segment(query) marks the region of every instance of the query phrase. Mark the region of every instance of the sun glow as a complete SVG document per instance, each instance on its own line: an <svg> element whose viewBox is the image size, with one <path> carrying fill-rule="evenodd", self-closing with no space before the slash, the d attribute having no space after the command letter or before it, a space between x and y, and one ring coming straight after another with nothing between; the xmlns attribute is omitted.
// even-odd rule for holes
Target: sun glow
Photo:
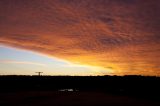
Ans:
<svg viewBox="0 0 160 106"><path fill-rule="evenodd" d="M0 58L0 65L1 67L0 72L1 72L0 74L5 74L3 73L10 74L15 74L13 73L22 74L27 74L31 75L36 73L33 72L39 71L43 71L45 75L79 75L77 76L86 75L98 75L111 74L112 70L97 66L83 64L81 63L73 63L66 60L61 59L53 57L53 56L31 51L20 49L15 48L2 45L0 47L1 52L0 53L1 57ZM5 73L4 71L5 69Z"/></svg>

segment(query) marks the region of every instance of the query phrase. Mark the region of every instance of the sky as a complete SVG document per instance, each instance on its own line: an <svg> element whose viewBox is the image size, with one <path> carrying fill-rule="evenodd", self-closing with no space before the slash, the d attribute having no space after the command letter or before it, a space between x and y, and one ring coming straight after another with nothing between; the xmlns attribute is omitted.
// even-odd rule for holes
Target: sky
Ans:
<svg viewBox="0 0 160 106"><path fill-rule="evenodd" d="M9 47L2 45L4 46L0 46L0 67L0 75L37 75L36 71L37 72L43 72L43 75L68 75L75 76L83 75L81 76L99 75L103 75L104 73L104 71L107 75L106 71L107 70L100 67L93 67L91 66L74 64L64 60L62 60L38 53L24 50ZM111 70L109 71L108 69L108 74L111 74Z"/></svg>
<svg viewBox="0 0 160 106"><path fill-rule="evenodd" d="M92 75L106 74L119 75L153 75L159 76L160 74L160 23L160 0L0 0L0 45L4 45L0 49L0 64L1 68L0 73L8 74L12 74L11 70L15 70L14 74L25 74L37 71L39 67L45 66L43 62L46 60L47 64L53 64L48 68L42 68L48 73L53 74L86 75L90 75L90 70L92 70ZM62 65L67 64L69 61L71 68L63 68ZM18 69L14 67L19 67L24 64L23 68ZM26 70L27 66L33 67ZM31 56L30 60L28 60L27 56ZM75 64L82 67L74 67ZM58 66L58 70L54 68ZM12 53L7 55L7 52Z"/></svg>

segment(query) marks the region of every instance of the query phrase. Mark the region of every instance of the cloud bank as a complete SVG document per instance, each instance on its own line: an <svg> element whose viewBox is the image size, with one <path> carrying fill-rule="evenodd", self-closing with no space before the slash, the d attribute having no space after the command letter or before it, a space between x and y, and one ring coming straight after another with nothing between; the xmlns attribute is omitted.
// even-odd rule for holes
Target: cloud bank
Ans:
<svg viewBox="0 0 160 106"><path fill-rule="evenodd" d="M0 0L0 43L16 47L40 52L76 63L103 67L104 68L113 70L113 74L121 75L128 74L155 75L160 75L160 11L159 0Z"/></svg>

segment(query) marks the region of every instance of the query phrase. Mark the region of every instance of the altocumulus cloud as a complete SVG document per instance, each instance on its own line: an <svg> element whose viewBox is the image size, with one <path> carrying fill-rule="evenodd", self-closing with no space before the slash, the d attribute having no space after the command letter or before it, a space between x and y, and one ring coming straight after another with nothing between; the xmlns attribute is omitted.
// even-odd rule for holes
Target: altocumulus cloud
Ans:
<svg viewBox="0 0 160 106"><path fill-rule="evenodd" d="M113 70L113 74L130 74L153 75L160 75L159 69L160 59L160 34L160 11L159 0L0 0L0 43L20 48L36 51L60 58L68 60L72 62L77 62L81 64L85 64L107 68L108 67Z"/></svg>

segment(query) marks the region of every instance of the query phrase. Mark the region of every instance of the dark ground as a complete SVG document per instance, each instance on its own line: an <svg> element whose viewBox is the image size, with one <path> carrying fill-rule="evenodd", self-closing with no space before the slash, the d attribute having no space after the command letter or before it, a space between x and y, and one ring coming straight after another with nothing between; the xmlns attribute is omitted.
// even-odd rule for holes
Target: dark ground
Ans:
<svg viewBox="0 0 160 106"><path fill-rule="evenodd" d="M112 95L101 92L69 92L43 91L27 91L23 92L19 92L1 93L0 96L0 105L3 106L7 105L8 106L65 106L63 105L68 106L103 106L160 106L160 103L151 101L147 101L142 99L138 99L126 96L118 95Z"/></svg>
<svg viewBox="0 0 160 106"><path fill-rule="evenodd" d="M90 77L64 76L40 76L42 77L34 76L0 76L0 106L160 106L160 89L159 85L160 79L159 77L153 77L133 76L127 76L123 77L113 76ZM64 89L71 89L74 91L60 91Z"/></svg>

